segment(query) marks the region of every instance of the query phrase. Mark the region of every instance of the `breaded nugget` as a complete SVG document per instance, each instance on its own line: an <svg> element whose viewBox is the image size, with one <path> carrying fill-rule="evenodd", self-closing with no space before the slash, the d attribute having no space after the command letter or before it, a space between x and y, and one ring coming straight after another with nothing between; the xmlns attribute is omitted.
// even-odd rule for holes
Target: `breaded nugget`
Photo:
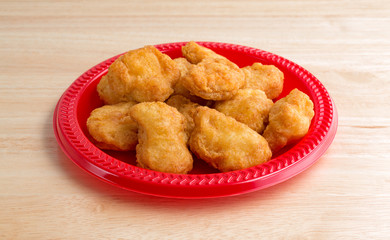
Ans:
<svg viewBox="0 0 390 240"><path fill-rule="evenodd" d="M106 105L92 111L87 121L87 127L90 134L96 142L95 143L96 146L102 149L119 150L126 151L131 150L135 150L135 147L138 141L137 132L137 124L130 118L130 108L137 103L134 102L129 102L125 103L121 103L113 105Z"/></svg>
<svg viewBox="0 0 390 240"><path fill-rule="evenodd" d="M194 118L195 126L189 141L190 147L193 153L214 167L224 172L248 168L265 162L270 159L272 154L267 142L263 137L246 125L237 121L233 118L229 117L224 114L217 111L217 110L206 107L198 107Z"/></svg>
<svg viewBox="0 0 390 240"><path fill-rule="evenodd" d="M273 99L277 98L283 90L284 76L283 72L282 72L276 67L272 65L263 65L260 63L255 63L251 66L249 66L242 68L245 75L246 83L244 87L245 88L259 89L265 92L268 98Z"/></svg>
<svg viewBox="0 0 390 240"><path fill-rule="evenodd" d="M153 46L146 46L146 47L130 51L117 59L109 68L107 75L103 77L97 88L100 98L107 104L114 104L119 102L130 101L144 102L145 101L165 101L173 92L173 87L180 76L180 72L175 62L167 55L162 53Z"/></svg>
<svg viewBox="0 0 390 240"><path fill-rule="evenodd" d="M194 122L193 118L196 111L196 108L200 106L199 104L193 102L189 99L183 96L179 95L173 95L165 102L169 105L176 108L179 112L183 114L186 119L186 125L185 129L188 136L191 134L194 128Z"/></svg>
<svg viewBox="0 0 390 240"><path fill-rule="evenodd" d="M176 63L180 71L180 77L179 79L174 86L174 94L184 96L188 98L192 96L188 90L183 86L182 81L183 78L187 73L189 69L193 65L184 58L175 58L177 59L173 59Z"/></svg>
<svg viewBox="0 0 390 240"><path fill-rule="evenodd" d="M175 61L179 70L180 70L180 75L181 77L185 76L188 71L188 70L192 65L188 60L187 62L186 58L180 57L178 58L173 59L173 61Z"/></svg>
<svg viewBox="0 0 390 240"><path fill-rule="evenodd" d="M193 95L190 94L189 90L186 89L183 85L182 81L183 77L187 74L188 70L191 66L192 64L188 62L185 58L177 58L173 60L177 63L176 64L180 71L180 77L179 79L174 86L174 94L180 95L184 96L188 98Z"/></svg>
<svg viewBox="0 0 390 240"><path fill-rule="evenodd" d="M191 170L193 165L193 161L192 156L187 147L187 136L185 132L185 118L177 109L162 102L143 102L131 107L130 114L133 120L137 122L138 126L138 144L136 147L136 157L138 165L143 168L151 169L157 171L172 173L184 174Z"/></svg>
<svg viewBox="0 0 390 240"><path fill-rule="evenodd" d="M111 89L111 87L109 83L107 75L103 75L98 85L97 86L97 91L101 100L103 100L104 103L107 104L111 103L112 104L129 101L126 97L121 96Z"/></svg>
<svg viewBox="0 0 390 240"><path fill-rule="evenodd" d="M206 100L197 96L190 94L189 90L187 90L184 86L182 82L183 77L187 74L188 71L192 66L193 65L184 58L177 58L173 60L177 63L177 65L180 70L181 76L179 80L177 82L174 87L174 91L173 95L181 95L190 100L201 105L205 105L210 106L214 102L207 100Z"/></svg>
<svg viewBox="0 0 390 240"><path fill-rule="evenodd" d="M214 108L228 116L235 118L238 121L247 125L258 133L262 133L268 120L268 115L271 108L273 104L273 101L267 98L267 97L263 91L256 89L240 89L234 97L228 100L216 102Z"/></svg>
<svg viewBox="0 0 390 240"><path fill-rule="evenodd" d="M269 123L265 130L263 135L268 142L271 148L274 153L288 144L293 142L303 137L307 133L314 115L313 104L309 97L304 93L295 88L285 97L277 101L270 110L269 119Z"/></svg>
<svg viewBox="0 0 390 240"><path fill-rule="evenodd" d="M237 92L245 83L245 77L242 71L237 65L226 59L220 58L215 59L213 58L206 58L196 65L193 65L182 80L183 86L190 91L191 94L195 95L208 100L225 100L234 96Z"/></svg>
<svg viewBox="0 0 390 240"><path fill-rule="evenodd" d="M226 58L205 47L201 46L193 41L189 41L186 45L182 47L182 53L185 58L191 63L193 64L197 64L201 62L203 60L207 58Z"/></svg>

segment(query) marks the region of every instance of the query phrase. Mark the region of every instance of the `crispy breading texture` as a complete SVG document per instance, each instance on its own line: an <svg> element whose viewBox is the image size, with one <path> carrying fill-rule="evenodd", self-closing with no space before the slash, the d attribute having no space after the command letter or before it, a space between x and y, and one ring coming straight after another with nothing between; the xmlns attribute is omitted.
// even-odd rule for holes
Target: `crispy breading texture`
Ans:
<svg viewBox="0 0 390 240"><path fill-rule="evenodd" d="M182 80L192 66L193 65L184 58L175 58L177 59L173 59L176 63L180 71L180 77L179 79L173 87L174 91L173 95L181 95L189 99L193 102L198 103L202 105L211 105L211 101L206 100L194 95L190 94L189 90L187 90L184 86L182 82Z"/></svg>
<svg viewBox="0 0 390 240"><path fill-rule="evenodd" d="M189 141L190 147L193 153L214 167L224 172L248 168L265 162L270 160L272 154L267 142L263 137L246 125L213 109L206 107L198 107L194 118L195 126Z"/></svg>
<svg viewBox="0 0 390 240"><path fill-rule="evenodd" d="M192 66L182 80L183 86L190 91L191 94L209 100L225 100L234 96L237 92L245 83L245 78L244 74L238 66L227 59L219 58L216 59L212 58L206 58L196 65Z"/></svg>
<svg viewBox="0 0 390 240"><path fill-rule="evenodd" d="M97 91L100 98L105 104L114 104L122 102L131 101L125 98L127 97L117 94L115 91L114 92L111 88L107 75L103 75L101 79L97 86Z"/></svg>
<svg viewBox="0 0 390 240"><path fill-rule="evenodd" d="M241 68L245 75L246 83L244 87L245 88L259 89L265 92L268 98L273 99L277 98L283 90L284 76L283 72L281 72L278 68L273 65L263 65L260 63L255 63L251 66Z"/></svg>
<svg viewBox="0 0 390 240"><path fill-rule="evenodd" d="M205 47L201 46L195 42L191 41L186 44L186 45L182 47L182 53L185 58L191 63L193 64L197 64L201 62L203 60L207 58L226 58Z"/></svg>
<svg viewBox="0 0 390 240"><path fill-rule="evenodd" d="M146 46L146 47L130 51L120 57L111 64L107 74L103 76L97 88L100 98L107 104L114 104L119 102L134 101L140 102L149 101L165 101L173 92L173 87L180 76L180 72L174 61L167 55L162 53L153 46Z"/></svg>
<svg viewBox="0 0 390 240"><path fill-rule="evenodd" d="M192 64L188 62L185 58L177 58L173 60L176 62L176 63L180 71L180 77L179 79L174 86L174 94L180 95L184 96L188 98L194 95L191 95L189 91L183 86L182 81L183 77L188 73L188 69L190 68Z"/></svg>
<svg viewBox="0 0 390 240"><path fill-rule="evenodd" d="M274 154L276 152L288 144L298 140L304 136L308 131L314 114L313 107L313 103L307 95L297 89L293 89L287 96L277 101L270 110L269 117L269 123L265 130L263 135L268 142Z"/></svg>
<svg viewBox="0 0 390 240"><path fill-rule="evenodd" d="M88 131L93 138L96 146L102 149L119 150L126 151L131 150L135 150L135 147L138 141L137 132L137 124L130 118L130 108L137 103L134 102L129 102L125 103L121 103L113 105L106 105L92 111L86 123Z"/></svg>
<svg viewBox="0 0 390 240"><path fill-rule="evenodd" d="M195 113L196 113L196 108L200 106L199 104L193 102L189 99L183 96L179 95L173 95L165 102L169 105L176 108L179 112L183 114L186 119L186 125L185 129L188 136L188 138L191 134L195 126L193 118Z"/></svg>
<svg viewBox="0 0 390 240"><path fill-rule="evenodd" d="M137 162L140 167L162 172L184 174L192 170L193 162L192 156L187 147L187 136L185 132L185 118L177 109L162 102L144 102L136 105L131 108L130 113L131 117L138 125L138 144L136 147L136 156Z"/></svg>
<svg viewBox="0 0 390 240"><path fill-rule="evenodd" d="M238 121L247 125L258 133L262 133L268 120L268 115L271 108L273 104L272 100L268 99L264 92L260 90L256 89L240 89L234 97L228 100L216 102L214 108L228 116L235 118Z"/></svg>
<svg viewBox="0 0 390 240"><path fill-rule="evenodd" d="M180 76L182 77L186 75L188 71L188 70L192 65L188 60L187 62L186 58L180 57L178 58L173 59L173 61L175 61L179 70L180 70Z"/></svg>

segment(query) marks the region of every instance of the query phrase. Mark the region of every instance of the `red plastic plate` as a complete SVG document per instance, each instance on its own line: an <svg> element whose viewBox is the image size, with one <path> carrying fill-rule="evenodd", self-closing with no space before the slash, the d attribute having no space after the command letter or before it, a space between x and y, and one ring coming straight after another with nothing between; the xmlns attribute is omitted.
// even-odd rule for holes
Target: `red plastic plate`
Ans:
<svg viewBox="0 0 390 240"><path fill-rule="evenodd" d="M322 156L333 140L337 129L337 113L333 102L324 86L309 72L295 63L274 54L261 50L249 47L225 43L207 42L198 42L203 46L207 47L235 62L240 68L256 62L275 65L285 74L284 88L280 97L287 95L294 87L306 93L310 97L314 104L315 115L312 121L308 134L296 144L287 146L269 162L257 166L242 170L224 173L219 173L200 160L195 159L194 170L186 175L164 173L140 168L135 166L135 152L126 152L104 151L99 149L90 141L90 137L86 128L86 120L93 109L103 105L97 94L96 87L102 75L106 74L109 66L119 55L111 58L99 64L87 71L74 81L61 97L55 109L53 126L58 143L67 156L80 167L96 177L119 187L137 192L165 197L188 198L201 198L226 196L240 194L265 188L291 178L309 167ZM181 57L181 48L185 42L156 45L158 49L172 58Z"/></svg>

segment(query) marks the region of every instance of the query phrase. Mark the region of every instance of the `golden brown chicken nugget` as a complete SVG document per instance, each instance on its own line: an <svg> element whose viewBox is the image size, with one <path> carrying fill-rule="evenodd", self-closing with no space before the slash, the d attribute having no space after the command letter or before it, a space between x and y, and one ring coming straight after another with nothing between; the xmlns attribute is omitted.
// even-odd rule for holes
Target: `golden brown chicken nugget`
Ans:
<svg viewBox="0 0 390 240"><path fill-rule="evenodd" d="M131 108L130 114L133 120L137 122L138 126L138 144L136 147L136 156L137 162L140 167L162 172L184 174L191 170L193 165L193 161L192 156L187 147L187 136L185 132L185 118L177 109L162 102L144 102L136 105Z"/></svg>
<svg viewBox="0 0 390 240"><path fill-rule="evenodd" d="M246 83L244 87L245 88L259 89L265 92L268 98L273 99L279 96L283 89L284 78L284 74L276 67L272 65L263 65L260 63L255 63L251 66L243 67L242 69L245 74Z"/></svg>
<svg viewBox="0 0 390 240"><path fill-rule="evenodd" d="M121 103L113 105L106 105L92 111L87 121L87 127L90 134L96 142L95 145L101 149L120 150L124 151L135 150L135 147L138 141L137 132L137 124L130 118L130 108L137 103L134 102L129 102L125 103Z"/></svg>
<svg viewBox="0 0 390 240"><path fill-rule="evenodd" d="M302 138L307 133L314 115L313 107L313 103L307 95L297 89L294 89L285 97L277 101L270 110L269 119L269 123L264 132L263 135L268 142L271 148L274 153L288 144Z"/></svg>
<svg viewBox="0 0 390 240"><path fill-rule="evenodd" d="M188 73L189 68L193 65L184 58L175 58L177 59L173 59L176 63L180 71L180 77L179 79L174 86L174 94L184 96L188 98L193 95L190 94L189 90L188 90L183 86L182 81L183 77Z"/></svg>
<svg viewBox="0 0 390 240"><path fill-rule="evenodd" d="M246 125L235 120L235 119L208 107L198 107L194 118L195 126L189 141L190 147L193 153L214 167L224 172L248 168L265 162L270 159L272 154L267 142L263 137Z"/></svg>
<svg viewBox="0 0 390 240"><path fill-rule="evenodd" d="M126 98L121 95L117 94L114 90L112 90L108 80L107 75L103 75L98 85L97 86L97 91L99 95L100 99L102 99L105 104L109 104L109 103L113 104L123 102L129 101Z"/></svg>
<svg viewBox="0 0 390 240"><path fill-rule="evenodd" d="M188 70L192 65L191 63L186 60L186 58L181 57L173 59L173 61L175 61L179 70L180 70L180 76L183 77L187 74Z"/></svg>
<svg viewBox="0 0 390 240"><path fill-rule="evenodd" d="M212 101L206 100L194 95L190 94L189 90L187 90L184 86L182 82L183 77L187 74L188 70L192 67L192 64L188 62L185 58L177 58L173 60L177 63L177 65L180 70L181 76L179 80L176 83L174 87L174 91L173 95L181 95L187 98L193 102L203 105L207 105L208 106L212 104Z"/></svg>
<svg viewBox="0 0 390 240"><path fill-rule="evenodd" d="M186 119L186 125L185 129L188 136L190 136L194 128L194 122L193 118L196 111L196 108L200 106L199 104L193 102L189 99L183 96L179 95L173 95L165 102L169 105L176 108L179 112L183 114Z"/></svg>
<svg viewBox="0 0 390 240"><path fill-rule="evenodd" d="M184 87L189 90L191 94L195 95L208 100L225 100L234 96L237 92L245 83L245 77L242 71L237 65L226 59L218 58L219 59L208 58L191 67L188 72L182 80Z"/></svg>
<svg viewBox="0 0 390 240"><path fill-rule="evenodd" d="M145 101L164 101L174 92L173 87L180 76L180 72L175 62L167 55L162 53L153 46L146 46L146 47L130 51L120 57L110 66L107 74L102 79L97 88L100 98L107 104L114 104L119 102L130 101L144 102Z"/></svg>
<svg viewBox="0 0 390 240"><path fill-rule="evenodd" d="M272 100L268 99L264 92L260 90L256 89L240 89L234 97L228 100L216 102L214 108L228 116L235 118L238 121L247 125L258 133L262 133L268 120L268 115L271 108L273 104Z"/></svg>
<svg viewBox="0 0 390 240"><path fill-rule="evenodd" d="M182 47L182 53L185 58L191 63L193 64L197 64L201 62L203 60L207 58L226 58L205 47L201 46L193 41L189 41L186 45Z"/></svg>

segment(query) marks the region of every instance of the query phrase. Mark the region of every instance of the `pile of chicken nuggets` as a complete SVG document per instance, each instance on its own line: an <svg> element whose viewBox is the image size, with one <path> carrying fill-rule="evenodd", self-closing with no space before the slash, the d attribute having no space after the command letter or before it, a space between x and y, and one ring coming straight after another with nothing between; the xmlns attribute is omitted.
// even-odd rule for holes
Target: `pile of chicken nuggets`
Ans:
<svg viewBox="0 0 390 240"><path fill-rule="evenodd" d="M136 151L136 159L138 167L169 173L186 174L193 169L193 154L197 157L196 161L204 161L213 167L223 172L245 169L269 161L275 153L288 144L298 140L307 133L314 115L313 104L308 96L297 89L292 90L287 96L274 102L283 90L284 75L276 66L257 63L241 68L226 58L192 41L182 47L183 57L172 59L154 47L150 46L130 51L120 57L110 66L106 75L102 77L97 87L97 92L105 105L92 111L87 121L87 128L95 145L102 149L125 151Z"/></svg>

